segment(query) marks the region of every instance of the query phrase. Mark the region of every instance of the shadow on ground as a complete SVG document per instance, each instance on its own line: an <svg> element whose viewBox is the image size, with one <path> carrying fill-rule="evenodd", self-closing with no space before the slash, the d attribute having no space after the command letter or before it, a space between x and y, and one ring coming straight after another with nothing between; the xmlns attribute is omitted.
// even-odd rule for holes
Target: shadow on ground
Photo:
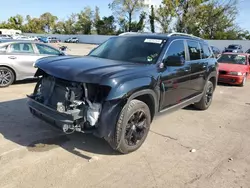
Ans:
<svg viewBox="0 0 250 188"><path fill-rule="evenodd" d="M32 152L44 152L52 149L57 147L61 147L66 150L72 153L85 159L89 159L91 158L88 153L91 153L105 155L118 155L118 153L112 150L108 144L102 139L95 137L91 134L74 133L70 135L66 135L61 131L36 118L31 115L26 104L27 100L26 98L10 101L0 103L0 132L4 137L6 139L25 147Z"/></svg>
<svg viewBox="0 0 250 188"><path fill-rule="evenodd" d="M32 78L34 79L28 79L17 81L13 84L15 85L26 84L35 83L39 80L36 78Z"/></svg>

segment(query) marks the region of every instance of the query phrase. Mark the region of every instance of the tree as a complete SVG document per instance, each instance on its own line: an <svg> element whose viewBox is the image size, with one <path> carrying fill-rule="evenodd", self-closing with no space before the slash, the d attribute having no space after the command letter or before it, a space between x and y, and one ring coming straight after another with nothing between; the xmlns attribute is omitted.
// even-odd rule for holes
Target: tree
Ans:
<svg viewBox="0 0 250 188"><path fill-rule="evenodd" d="M240 37L239 35L241 31L242 30L236 26L235 21L237 13L237 1L235 0L230 0L225 3L221 3L221 1L219 0L215 0L198 6L191 12L187 13L187 15L193 15L193 19L187 22L188 26L187 28L188 32L204 38L211 39L236 39Z"/></svg>
<svg viewBox="0 0 250 188"><path fill-rule="evenodd" d="M44 30L49 33L50 32L53 30L56 24L56 22L58 19L57 17L48 12L45 13L40 16L41 24L42 22L43 26Z"/></svg>
<svg viewBox="0 0 250 188"><path fill-rule="evenodd" d="M44 26L42 22L39 18L32 18L29 16L27 16L26 19L27 19L27 23L23 26L23 32L32 33L44 33Z"/></svg>
<svg viewBox="0 0 250 188"><path fill-rule="evenodd" d="M78 15L73 13L72 13L64 23L63 26L64 34L76 34L77 32L77 21Z"/></svg>
<svg viewBox="0 0 250 188"><path fill-rule="evenodd" d="M164 0L157 10L156 11L155 20L160 24L162 32L166 33L170 31L170 25L173 19L173 18L177 16L176 9L178 7L178 3L177 1L169 0Z"/></svg>
<svg viewBox="0 0 250 188"><path fill-rule="evenodd" d="M96 24L97 34L104 35L113 35L115 32L116 27L115 24L115 20L114 16L110 16L108 17L103 17L103 18L98 20Z"/></svg>
<svg viewBox="0 0 250 188"><path fill-rule="evenodd" d="M180 32L189 33L188 29L189 25L190 22L191 24L194 19L195 21L195 19L194 15L190 14L193 10L197 10L196 8L203 3L204 3L210 0L176 0L177 6L175 12L176 10L178 20L177 21L176 28L177 32Z"/></svg>
<svg viewBox="0 0 250 188"><path fill-rule="evenodd" d="M150 25L150 29L152 33L155 33L155 14L154 7L155 6L151 5L151 14L149 15Z"/></svg>
<svg viewBox="0 0 250 188"><path fill-rule="evenodd" d="M144 12L143 11L140 15L139 20L138 22L135 21L131 23L131 31L135 32L142 31L143 31L143 30L145 26L146 13Z"/></svg>
<svg viewBox="0 0 250 188"><path fill-rule="evenodd" d="M91 34L92 20L93 16L93 12L90 7L85 7L83 11L81 11L78 15L78 20L76 24L76 29L78 33L85 34Z"/></svg>
<svg viewBox="0 0 250 188"><path fill-rule="evenodd" d="M109 3L109 7L113 12L113 13L118 19L119 20L123 19L127 21L128 25L128 31L131 31L132 27L132 19L138 12L142 11L145 6L144 1L145 0L113 0L113 1L110 5Z"/></svg>

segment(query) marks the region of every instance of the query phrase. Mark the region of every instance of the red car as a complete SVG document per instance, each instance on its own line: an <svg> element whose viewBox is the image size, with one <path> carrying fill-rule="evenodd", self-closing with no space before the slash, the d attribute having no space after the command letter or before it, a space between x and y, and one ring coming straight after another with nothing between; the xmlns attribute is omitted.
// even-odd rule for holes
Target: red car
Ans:
<svg viewBox="0 0 250 188"><path fill-rule="evenodd" d="M219 67L219 71L218 82L225 83L233 85L237 85L244 86L246 82L248 76L250 72L249 60L250 56L249 54L243 53L223 53L219 59L218 58Z"/></svg>

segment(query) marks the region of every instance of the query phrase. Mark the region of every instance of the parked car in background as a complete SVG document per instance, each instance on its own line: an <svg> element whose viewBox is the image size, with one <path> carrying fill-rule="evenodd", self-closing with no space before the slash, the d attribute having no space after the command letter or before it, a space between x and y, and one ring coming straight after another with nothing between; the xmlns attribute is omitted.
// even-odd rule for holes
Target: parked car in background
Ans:
<svg viewBox="0 0 250 188"><path fill-rule="evenodd" d="M59 50L49 45L48 45L33 41L9 41L0 43L0 87L6 87L10 85L17 80L21 80L29 78L33 78L36 70L33 65L35 61L43 57L52 56L61 56L65 54Z"/></svg>
<svg viewBox="0 0 250 188"><path fill-rule="evenodd" d="M76 37L71 37L73 38L69 38L65 40L65 43L78 43L79 41L80 40Z"/></svg>
<svg viewBox="0 0 250 188"><path fill-rule="evenodd" d="M228 52L239 53L243 53L243 50L241 45L235 44L231 44L233 45L230 45L226 48L225 49L223 52L223 53Z"/></svg>
<svg viewBox="0 0 250 188"><path fill-rule="evenodd" d="M42 37L38 37L38 41L45 43L49 43L49 41L48 37L46 37L40 36Z"/></svg>
<svg viewBox="0 0 250 188"><path fill-rule="evenodd" d="M122 153L128 153L137 150L144 142L150 129L150 125L156 113L165 112L170 112L189 105L193 104L197 109L204 110L208 109L212 102L214 92L217 82L217 61L212 52L209 46L203 39L185 34L181 33L172 33L170 34L148 34L126 35L111 38L106 41L90 52L87 56L81 57L62 57L44 58L39 60L34 64L38 69L35 75L40 78L32 94L28 96L28 104L30 111L33 115L58 127L66 133L81 132L91 132L95 135L104 139L110 144L112 148Z"/></svg>
<svg viewBox="0 0 250 188"><path fill-rule="evenodd" d="M56 37L48 37L48 42L51 43L57 43L62 41Z"/></svg>
<svg viewBox="0 0 250 188"><path fill-rule="evenodd" d="M38 41L38 37L34 36L28 36L30 40L37 41Z"/></svg>
<svg viewBox="0 0 250 188"><path fill-rule="evenodd" d="M250 49L249 49L244 53L250 54Z"/></svg>
<svg viewBox="0 0 250 188"><path fill-rule="evenodd" d="M218 59L219 67L219 75L218 82L231 84L233 85L237 85L244 86L247 80L247 78L250 72L249 59L249 54L243 53L240 54L236 53L225 53L221 55L222 56Z"/></svg>
<svg viewBox="0 0 250 188"><path fill-rule="evenodd" d="M33 39L27 36L19 36L14 39L16 40L27 40L32 41Z"/></svg>
<svg viewBox="0 0 250 188"><path fill-rule="evenodd" d="M216 58L219 58L221 54L221 51L219 50L220 49L214 46L211 46L211 48Z"/></svg>
<svg viewBox="0 0 250 188"><path fill-rule="evenodd" d="M12 39L11 35L0 35L0 39Z"/></svg>

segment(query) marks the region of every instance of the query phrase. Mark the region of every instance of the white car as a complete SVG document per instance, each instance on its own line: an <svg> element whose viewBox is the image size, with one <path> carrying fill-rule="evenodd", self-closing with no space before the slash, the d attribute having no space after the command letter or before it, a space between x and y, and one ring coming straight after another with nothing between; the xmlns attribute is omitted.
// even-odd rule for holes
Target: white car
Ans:
<svg viewBox="0 0 250 188"><path fill-rule="evenodd" d="M17 40L34 40L32 38L25 36L20 36L15 39Z"/></svg>
<svg viewBox="0 0 250 188"><path fill-rule="evenodd" d="M0 35L0 39L11 39L13 38L9 35Z"/></svg>

